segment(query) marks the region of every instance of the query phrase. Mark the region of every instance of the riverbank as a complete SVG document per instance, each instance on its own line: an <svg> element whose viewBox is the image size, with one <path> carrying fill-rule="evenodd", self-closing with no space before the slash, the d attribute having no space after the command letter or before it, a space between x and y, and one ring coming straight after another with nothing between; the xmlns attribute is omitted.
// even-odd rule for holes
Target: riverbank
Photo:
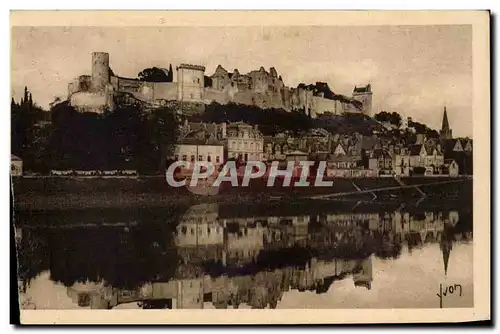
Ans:
<svg viewBox="0 0 500 334"><path fill-rule="evenodd" d="M233 187L229 184L222 184L217 194L208 196L200 195L185 187L175 188L169 186L163 177L106 179L102 178L24 178L12 179L14 203L14 210L53 210L99 208L136 208L177 204L189 206L201 203L228 203L232 204L278 200L286 200L291 201L301 198L321 197L327 195L336 198L355 198L361 200L387 199L394 200L407 200L425 197L443 200L450 198L466 201L472 197L472 178L454 178L412 177L399 179L389 178L335 179L332 187L284 187L280 184L268 189L264 180L252 180L249 187Z"/></svg>

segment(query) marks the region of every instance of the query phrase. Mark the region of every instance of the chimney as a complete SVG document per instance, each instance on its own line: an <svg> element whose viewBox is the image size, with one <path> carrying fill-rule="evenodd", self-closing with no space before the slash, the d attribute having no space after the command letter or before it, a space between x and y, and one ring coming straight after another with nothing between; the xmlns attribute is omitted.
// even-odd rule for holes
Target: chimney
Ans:
<svg viewBox="0 0 500 334"><path fill-rule="evenodd" d="M227 135L226 130L226 124L224 121L222 124L222 138L226 138Z"/></svg>

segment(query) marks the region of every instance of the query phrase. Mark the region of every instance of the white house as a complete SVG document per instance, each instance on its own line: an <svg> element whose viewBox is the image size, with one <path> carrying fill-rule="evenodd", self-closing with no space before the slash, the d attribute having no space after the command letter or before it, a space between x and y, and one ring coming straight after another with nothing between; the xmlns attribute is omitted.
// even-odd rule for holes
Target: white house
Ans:
<svg viewBox="0 0 500 334"><path fill-rule="evenodd" d="M264 157L264 139L262 133L259 131L257 126L252 127L251 125L240 122L235 123L231 123L227 125L227 136L225 139L227 143L228 158L240 159L244 161L263 161Z"/></svg>
<svg viewBox="0 0 500 334"><path fill-rule="evenodd" d="M22 159L16 156L11 154L11 175L14 176L22 176L23 174L23 163Z"/></svg>

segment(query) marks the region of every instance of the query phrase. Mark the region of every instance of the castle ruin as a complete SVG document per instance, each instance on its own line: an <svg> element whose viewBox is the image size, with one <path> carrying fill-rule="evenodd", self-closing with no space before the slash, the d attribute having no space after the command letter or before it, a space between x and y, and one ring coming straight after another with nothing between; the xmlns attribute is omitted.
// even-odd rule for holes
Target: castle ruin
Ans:
<svg viewBox="0 0 500 334"><path fill-rule="evenodd" d="M182 64L177 67L177 82L152 82L120 77L114 74L109 67L109 54L102 52L93 52L92 57L91 75L81 75L68 84L68 99L71 105L81 111L102 112L106 109L113 110L115 97L120 94L125 94L134 100L154 106L176 102L180 113L191 105L201 106L215 102L223 104L232 103L256 106L262 108L280 108L288 111L297 110L305 111L313 117L327 113L337 115L345 113L362 113L371 116L371 107L372 95L371 86L361 87L355 87L351 97L335 94L329 89L327 84L318 82L314 85L308 85L300 84L297 88L287 87L273 66L268 72L264 67L241 75L236 68L231 73L219 65L210 77L205 77L205 66Z"/></svg>

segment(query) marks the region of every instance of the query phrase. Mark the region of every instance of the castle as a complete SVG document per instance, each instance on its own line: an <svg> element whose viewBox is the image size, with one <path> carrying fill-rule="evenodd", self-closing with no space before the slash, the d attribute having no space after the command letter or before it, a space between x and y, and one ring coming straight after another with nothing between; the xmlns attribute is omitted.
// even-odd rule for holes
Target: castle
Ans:
<svg viewBox="0 0 500 334"><path fill-rule="evenodd" d="M330 89L326 83L318 82L314 85L299 84L297 88L287 87L273 66L268 72L263 67L245 74L240 74L237 68L230 73L219 64L212 76L205 76L205 66L181 64L176 68L177 74L177 82L152 82L120 77L114 74L109 67L110 54L102 52L93 52L92 57L91 75L81 75L68 84L68 100L72 106L81 111L102 112L106 109L113 110L116 96L124 93L129 98L154 106L163 105L176 101L180 113L185 112L184 108L188 109L194 105L203 108L203 106L212 102L226 104L231 102L241 104L257 106L261 108L280 108L288 111L297 110L302 110L314 117L327 113L338 115L345 113L361 113L371 116L372 102L372 93L370 84L364 87L355 87L351 97L335 94Z"/></svg>

